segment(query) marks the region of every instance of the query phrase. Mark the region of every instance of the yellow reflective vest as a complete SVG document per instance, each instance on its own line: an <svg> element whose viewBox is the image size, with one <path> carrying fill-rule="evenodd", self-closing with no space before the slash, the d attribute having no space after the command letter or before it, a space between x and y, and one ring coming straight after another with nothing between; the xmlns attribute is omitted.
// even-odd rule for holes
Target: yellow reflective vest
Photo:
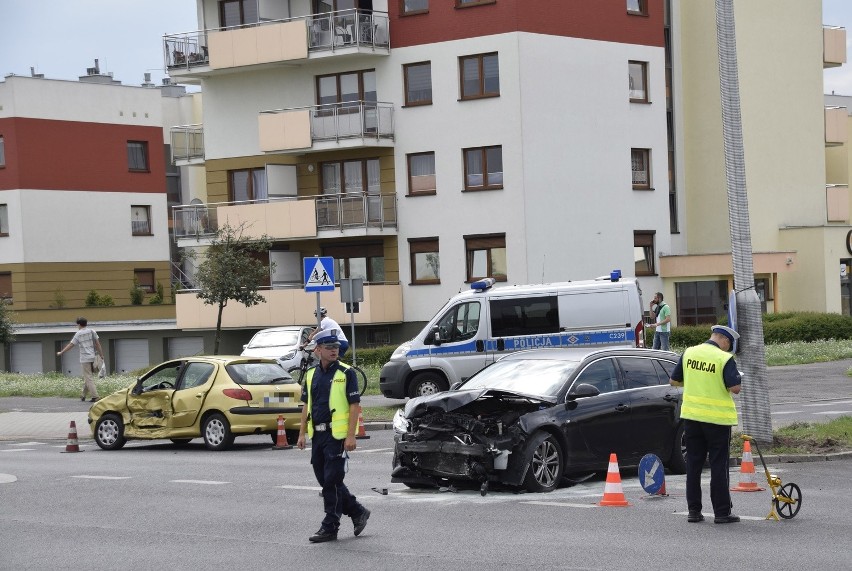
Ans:
<svg viewBox="0 0 852 571"><path fill-rule="evenodd" d="M721 425L736 425L738 421L736 408L732 397L724 383L723 371L727 361L733 357L714 345L705 343L688 349L684 352L682 360L684 383L681 418Z"/></svg>
<svg viewBox="0 0 852 571"><path fill-rule="evenodd" d="M350 366L338 362L338 367L333 376L329 399L329 405L331 413L331 427L332 435L335 439L342 440L346 438L348 431L350 406L346 394L346 371ZM312 412L312 382L314 373L319 366L308 369L305 377L307 385L308 403L307 401L308 411ZM312 439L314 430L313 423L309 421L307 428L308 437Z"/></svg>

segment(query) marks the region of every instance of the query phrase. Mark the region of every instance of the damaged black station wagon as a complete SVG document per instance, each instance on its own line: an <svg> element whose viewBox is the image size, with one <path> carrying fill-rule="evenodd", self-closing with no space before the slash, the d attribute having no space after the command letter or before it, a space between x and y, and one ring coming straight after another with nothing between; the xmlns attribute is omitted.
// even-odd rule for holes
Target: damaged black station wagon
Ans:
<svg viewBox="0 0 852 571"><path fill-rule="evenodd" d="M542 349L512 353L449 391L411 399L394 419L395 441L392 480L413 488L449 485L466 481L480 483L483 496L492 482L521 487L533 492L546 492L554 489L563 481L575 481L595 472L607 470L610 453L617 453L620 467L636 465L645 454L654 453L675 473L685 472L683 425L679 417L681 390L667 383L679 356L672 352L630 348L576 349Z"/></svg>

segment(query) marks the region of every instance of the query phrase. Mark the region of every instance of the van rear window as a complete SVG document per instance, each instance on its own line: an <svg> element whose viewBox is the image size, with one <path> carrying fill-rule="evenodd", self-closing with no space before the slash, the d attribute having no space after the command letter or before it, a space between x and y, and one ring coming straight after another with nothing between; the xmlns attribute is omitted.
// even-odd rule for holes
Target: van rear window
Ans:
<svg viewBox="0 0 852 571"><path fill-rule="evenodd" d="M490 307L492 336L500 337L558 333L559 329L559 321L557 296L547 296L546 297L520 298L490 300Z"/></svg>

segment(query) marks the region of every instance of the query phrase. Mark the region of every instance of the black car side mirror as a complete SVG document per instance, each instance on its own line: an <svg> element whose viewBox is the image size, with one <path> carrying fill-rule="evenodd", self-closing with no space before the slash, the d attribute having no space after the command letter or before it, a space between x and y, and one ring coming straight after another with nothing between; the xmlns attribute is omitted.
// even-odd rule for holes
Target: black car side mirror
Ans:
<svg viewBox="0 0 852 571"><path fill-rule="evenodd" d="M566 401L565 406L566 410L574 410L577 406L576 399L598 396L600 393L599 389L587 383L580 383L566 395Z"/></svg>

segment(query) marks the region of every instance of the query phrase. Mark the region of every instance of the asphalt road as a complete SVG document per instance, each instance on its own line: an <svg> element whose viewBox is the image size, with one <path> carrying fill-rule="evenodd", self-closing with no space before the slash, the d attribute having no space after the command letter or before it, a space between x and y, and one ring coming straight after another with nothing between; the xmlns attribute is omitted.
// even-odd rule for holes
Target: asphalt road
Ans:
<svg viewBox="0 0 852 571"><path fill-rule="evenodd" d="M0 569L109 569L164 566L170 569L269 569L273 568L379 570L561 569L620 570L647 569L747 569L754 571L800 569L805 561L810 569L848 569L852 512L842 508L852 495L849 460L770 466L786 482L796 482L804 493L801 511L794 519L777 522L764 520L770 508L769 492L734 493L734 512L744 517L739 525L687 524L683 476L667 476L668 497L649 498L641 488L635 470L621 470L622 490L631 506L615 508L598 507L605 484L603 476L547 494L516 493L512 490L493 490L484 498L476 491L411 490L389 481L393 432L381 430L359 444L351 459L347 485L373 513L365 532L355 539L350 521L343 521L338 542L312 546L306 538L318 528L322 507L306 450L271 451L267 437L240 438L232 451L211 453L198 440L183 450L165 442L151 443L130 442L122 451L104 452L89 441L82 444L84 453L63 453L64 444L53 441L0 442ZM707 497L704 513L710 515Z"/></svg>

